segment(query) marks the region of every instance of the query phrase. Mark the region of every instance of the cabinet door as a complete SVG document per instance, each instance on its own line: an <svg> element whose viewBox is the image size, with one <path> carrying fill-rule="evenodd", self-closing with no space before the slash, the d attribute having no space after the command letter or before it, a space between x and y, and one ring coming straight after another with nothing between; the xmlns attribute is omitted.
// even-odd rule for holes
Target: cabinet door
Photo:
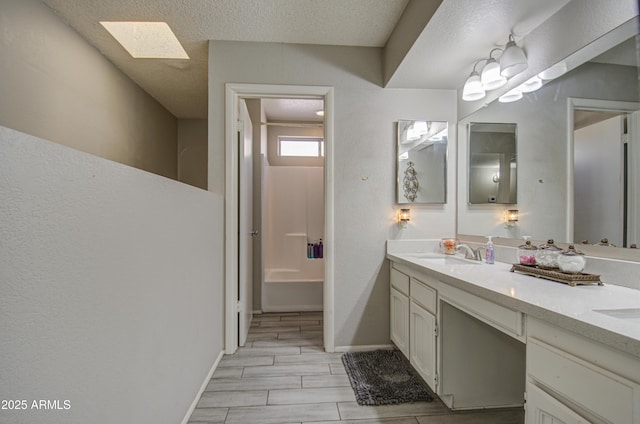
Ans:
<svg viewBox="0 0 640 424"><path fill-rule="evenodd" d="M410 362L431 388L432 390L436 391L436 320L435 316L412 301L410 304L410 317L409 321L410 335Z"/></svg>
<svg viewBox="0 0 640 424"><path fill-rule="evenodd" d="M391 289L390 304L390 337L392 341L405 356L405 357L409 357L409 303L408 296L401 293L392 287Z"/></svg>
<svg viewBox="0 0 640 424"><path fill-rule="evenodd" d="M526 419L525 420L526 424L591 424L589 421L580 416L550 395L531 383L527 383Z"/></svg>

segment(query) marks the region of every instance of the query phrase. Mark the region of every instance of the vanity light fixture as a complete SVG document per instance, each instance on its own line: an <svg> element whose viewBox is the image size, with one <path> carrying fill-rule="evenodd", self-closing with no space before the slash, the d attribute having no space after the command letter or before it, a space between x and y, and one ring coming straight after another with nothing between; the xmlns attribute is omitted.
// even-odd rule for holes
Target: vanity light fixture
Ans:
<svg viewBox="0 0 640 424"><path fill-rule="evenodd" d="M512 77L527 69L528 65L526 56L523 50L515 42L513 34L510 34L508 43L505 47L504 51L500 58L500 74L505 77L508 78Z"/></svg>
<svg viewBox="0 0 640 424"><path fill-rule="evenodd" d="M474 101L479 100L485 97L486 93L484 88L482 84L480 74L476 71L476 67L478 63L485 59L476 62L470 75L465 82L463 89L462 100L467 101Z"/></svg>
<svg viewBox="0 0 640 424"><path fill-rule="evenodd" d="M522 99L523 96L522 92L519 87L516 87L498 98L499 102L503 103L507 103L514 102L518 100Z"/></svg>
<svg viewBox="0 0 640 424"><path fill-rule="evenodd" d="M499 88L503 86L507 83L507 78L500 74L500 64L492 57L493 51L503 51L499 48L495 48L490 51L489 57L481 73L481 81L482 85L485 90L493 90Z"/></svg>
<svg viewBox="0 0 640 424"><path fill-rule="evenodd" d="M325 113L324 110L317 110L315 113L317 116L324 117Z"/></svg>
<svg viewBox="0 0 640 424"><path fill-rule="evenodd" d="M530 93L535 91L542 87L542 80L537 76L533 76L533 77L521 84L519 88L524 93Z"/></svg>
<svg viewBox="0 0 640 424"><path fill-rule="evenodd" d="M519 211L516 209L509 209L511 210L506 210L504 216L505 225L510 227L514 225L518 222L519 216Z"/></svg>
<svg viewBox="0 0 640 424"><path fill-rule="evenodd" d="M402 208L399 213L398 216L398 222L401 228L406 228L410 219L410 209L406 208Z"/></svg>

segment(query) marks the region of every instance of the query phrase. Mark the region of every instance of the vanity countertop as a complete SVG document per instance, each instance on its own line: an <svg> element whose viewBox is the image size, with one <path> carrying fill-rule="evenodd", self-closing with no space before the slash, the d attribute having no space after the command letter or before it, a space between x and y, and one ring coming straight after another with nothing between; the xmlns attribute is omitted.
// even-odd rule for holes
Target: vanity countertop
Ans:
<svg viewBox="0 0 640 424"><path fill-rule="evenodd" d="M386 257L393 261L427 273L443 282L486 299L582 335L640 358L640 295L640 290L607 284L603 286L593 285L584 285L572 287L564 284L511 272L511 264L497 262L492 265L481 262L448 264L443 261L423 258L413 253L394 253L389 252ZM626 319L608 315L594 310L624 310L616 312L622 314L629 312L636 316ZM454 257L461 260L460 254ZM634 311L623 311L629 309Z"/></svg>

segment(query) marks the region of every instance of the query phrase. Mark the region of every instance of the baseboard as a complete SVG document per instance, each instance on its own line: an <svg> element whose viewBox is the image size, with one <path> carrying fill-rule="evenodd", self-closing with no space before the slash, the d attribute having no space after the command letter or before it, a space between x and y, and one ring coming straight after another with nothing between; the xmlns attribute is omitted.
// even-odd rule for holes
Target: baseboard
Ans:
<svg viewBox="0 0 640 424"><path fill-rule="evenodd" d="M335 352L350 352L365 351L369 351L383 349L393 349L396 347L392 344L386 344L382 345L359 345L337 346L335 348Z"/></svg>
<svg viewBox="0 0 640 424"><path fill-rule="evenodd" d="M253 310L253 315L259 315L263 314L263 311L261 310Z"/></svg>
<svg viewBox="0 0 640 424"><path fill-rule="evenodd" d="M211 379L218 365L225 353L221 351L215 361L207 375L203 383L198 391L194 400L188 410L185 416L181 422L181 424L188 424L189 419L196 407L199 401L202 394L205 390Z"/></svg>

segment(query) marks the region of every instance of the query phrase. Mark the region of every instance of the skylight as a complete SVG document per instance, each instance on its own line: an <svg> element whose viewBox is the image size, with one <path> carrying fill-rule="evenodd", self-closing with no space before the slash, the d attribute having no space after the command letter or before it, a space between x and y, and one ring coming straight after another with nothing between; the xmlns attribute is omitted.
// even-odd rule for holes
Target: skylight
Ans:
<svg viewBox="0 0 640 424"><path fill-rule="evenodd" d="M187 59L190 58L167 23L163 22L130 22L100 21L104 28L135 58Z"/></svg>

